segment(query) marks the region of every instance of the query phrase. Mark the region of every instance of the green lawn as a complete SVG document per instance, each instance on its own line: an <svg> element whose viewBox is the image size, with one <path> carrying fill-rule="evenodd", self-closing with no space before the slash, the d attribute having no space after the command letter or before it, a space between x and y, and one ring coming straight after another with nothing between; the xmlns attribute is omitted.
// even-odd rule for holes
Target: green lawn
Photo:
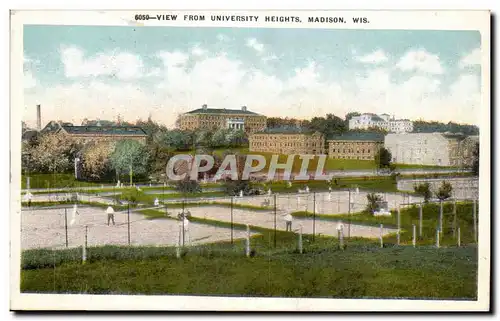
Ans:
<svg viewBox="0 0 500 321"><path fill-rule="evenodd" d="M73 173L57 173L53 174L30 174L30 188L56 188L75 187L79 187L100 186L102 183L97 183L81 181L77 181L74 177ZM26 175L21 175L21 188L26 189Z"/></svg>
<svg viewBox="0 0 500 321"><path fill-rule="evenodd" d="M123 249L124 255L117 251L114 258L104 259L92 258L93 249L89 249L90 261L84 265L75 262L62 264L58 266L21 271L21 292L34 293L134 294L229 295L275 297L393 298L446 299L476 299L477 250L473 247L436 249L432 248L391 247L379 249L356 245L350 246L344 251L333 248L306 251L303 255L289 251L272 255L259 255L258 249L255 258L245 258L240 244L239 249L232 251L191 250L181 259L175 259L172 249L157 249L162 254L143 259L141 253L136 253L137 259L120 259L131 257L129 249Z"/></svg>

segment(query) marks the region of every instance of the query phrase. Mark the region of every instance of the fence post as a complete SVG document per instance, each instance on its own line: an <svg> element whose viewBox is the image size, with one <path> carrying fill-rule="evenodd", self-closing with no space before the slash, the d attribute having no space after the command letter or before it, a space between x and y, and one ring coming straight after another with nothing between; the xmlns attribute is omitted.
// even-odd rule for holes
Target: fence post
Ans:
<svg viewBox="0 0 500 321"><path fill-rule="evenodd" d="M380 241L380 247L382 248L384 247L383 242L383 224L380 224L380 237L379 235Z"/></svg>
<svg viewBox="0 0 500 321"><path fill-rule="evenodd" d="M340 245L340 249L344 250L344 240L343 225L342 225L339 231L340 237L339 236Z"/></svg>
<svg viewBox="0 0 500 321"><path fill-rule="evenodd" d="M274 194L274 248L276 248L277 239L277 209L276 198L276 194Z"/></svg>
<svg viewBox="0 0 500 321"><path fill-rule="evenodd" d="M397 209L397 245L400 245L400 206L398 206Z"/></svg>
<svg viewBox="0 0 500 321"><path fill-rule="evenodd" d="M416 245L416 226L417 225L413 224L413 239L412 244L413 242L413 247L417 246Z"/></svg>
<svg viewBox="0 0 500 321"><path fill-rule="evenodd" d="M453 235L454 239L456 236L457 224L457 220L456 203L456 199L454 199L453 202L453 217L454 215L453 224Z"/></svg>
<svg viewBox="0 0 500 321"><path fill-rule="evenodd" d="M85 247L89 246L88 245L88 240L87 242L88 236L87 238L88 234L88 227L86 224L85 229Z"/></svg>
<svg viewBox="0 0 500 321"><path fill-rule="evenodd" d="M301 254L303 253L303 249L302 232L302 225L300 225L298 239L298 243L299 253Z"/></svg>
<svg viewBox="0 0 500 321"><path fill-rule="evenodd" d="M351 190L349 187L349 197L348 202L349 200L348 209L348 215L349 219L348 226L348 238L350 238L351 222Z"/></svg>
<svg viewBox="0 0 500 321"><path fill-rule="evenodd" d="M440 246L440 231L438 227L436 230L436 247L439 248Z"/></svg>
<svg viewBox="0 0 500 321"><path fill-rule="evenodd" d="M439 229L440 233L442 233L443 225L443 202L444 201L440 200L440 204L439 221Z"/></svg>
<svg viewBox="0 0 500 321"><path fill-rule="evenodd" d="M67 208L65 208L65 234L66 248L68 248L68 235L67 218Z"/></svg>
<svg viewBox="0 0 500 321"><path fill-rule="evenodd" d="M458 247L462 246L461 245L461 240L460 231L460 227L458 227L457 231L458 235L457 240Z"/></svg>
<svg viewBox="0 0 500 321"><path fill-rule="evenodd" d="M128 240L128 244L130 247L131 242L130 235L130 203L128 203L127 210L127 224ZM108 222L109 224L109 219Z"/></svg>
<svg viewBox="0 0 500 321"><path fill-rule="evenodd" d="M181 231L182 227L179 223L179 228L178 239L176 243L176 258L179 259L181 257L180 252L181 236Z"/></svg>
<svg viewBox="0 0 500 321"><path fill-rule="evenodd" d="M185 204L183 199L182 204L182 217L181 215L182 223L182 247L186 246L185 245L185 219L184 221L185 215Z"/></svg>
<svg viewBox="0 0 500 321"><path fill-rule="evenodd" d="M476 199L473 199L473 213L474 231L474 240L477 244L478 239L477 234L477 216L476 203Z"/></svg>
<svg viewBox="0 0 500 321"><path fill-rule="evenodd" d="M316 208L316 194L317 193L313 192L313 241L315 241L315 224Z"/></svg>
<svg viewBox="0 0 500 321"><path fill-rule="evenodd" d="M233 244L233 201L234 197L232 195L231 200L231 204L230 215L231 217L230 216L231 222L231 244Z"/></svg>
<svg viewBox="0 0 500 321"><path fill-rule="evenodd" d="M423 206L422 202L420 202L419 213L419 237L422 238L423 222Z"/></svg>
<svg viewBox="0 0 500 321"><path fill-rule="evenodd" d="M82 246L82 264L85 264L86 262L87 255L86 252L86 248L84 244Z"/></svg>
<svg viewBox="0 0 500 321"><path fill-rule="evenodd" d="M246 247L245 251L246 257L249 257L250 255L250 229L248 223L246 226Z"/></svg>

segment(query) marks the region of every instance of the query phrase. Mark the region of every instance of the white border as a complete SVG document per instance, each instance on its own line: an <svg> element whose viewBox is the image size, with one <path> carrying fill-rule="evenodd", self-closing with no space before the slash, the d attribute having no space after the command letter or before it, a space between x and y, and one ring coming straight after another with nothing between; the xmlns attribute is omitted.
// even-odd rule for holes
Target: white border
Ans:
<svg viewBox="0 0 500 321"><path fill-rule="evenodd" d="M76 309L115 310L131 309L138 310L207 310L300 311L396 311L408 310L421 311L454 310L458 311L487 310L489 306L490 222L489 212L490 196L490 148L490 104L489 13L477 11L473 12L440 12L436 15L433 11L393 12L374 11L370 12L355 12L356 16L367 15L372 23L364 28L375 29L446 29L481 30L482 50L483 59L482 70L483 82L481 120L481 166L480 181L481 191L479 235L479 271L478 302L462 301L385 300L303 299L257 298L233 298L199 297L195 298L187 296L112 296L80 295L39 295L19 293L19 268L20 264L19 251L19 208L19 193L12 192L10 200L12 205L10 230L11 236L11 309L43 310L47 309L66 310ZM11 133L11 191L18 191L20 187L19 171L20 161L20 141L13 137L20 137L20 113L16 113L16 106L22 106L23 86L19 85L22 78L22 28L18 28L24 23L79 24L104 24L125 25L138 10L127 12L100 13L90 12L51 12L43 11L17 12L11 18L12 25L11 42ZM169 8L189 8L188 5L176 3ZM299 27L326 27L303 24ZM336 15L349 15L349 12L340 13L336 11ZM285 11L278 15L288 15ZM247 8L252 8L249 2Z"/></svg>

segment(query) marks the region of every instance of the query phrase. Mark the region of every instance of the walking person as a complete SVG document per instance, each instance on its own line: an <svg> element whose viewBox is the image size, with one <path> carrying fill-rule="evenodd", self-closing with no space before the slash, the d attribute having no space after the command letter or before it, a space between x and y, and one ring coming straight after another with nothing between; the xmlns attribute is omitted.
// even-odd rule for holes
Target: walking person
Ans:
<svg viewBox="0 0 500 321"><path fill-rule="evenodd" d="M154 206L157 207L159 206L159 199L157 198L155 198L154 202Z"/></svg>
<svg viewBox="0 0 500 321"><path fill-rule="evenodd" d="M286 223L286 229L287 233L289 230L291 233L292 229L292 225L293 217L289 212L288 214L286 214L284 218Z"/></svg>
<svg viewBox="0 0 500 321"><path fill-rule="evenodd" d="M114 226L115 224L114 213L115 213L111 203L108 207L106 210L107 216L107 224L109 227L110 221L111 220L113 224Z"/></svg>

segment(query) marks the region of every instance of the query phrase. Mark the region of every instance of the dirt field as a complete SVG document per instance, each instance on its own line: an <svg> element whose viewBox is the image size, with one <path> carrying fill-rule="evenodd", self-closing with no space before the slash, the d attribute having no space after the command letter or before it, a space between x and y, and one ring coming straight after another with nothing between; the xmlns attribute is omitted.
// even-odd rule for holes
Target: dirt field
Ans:
<svg viewBox="0 0 500 321"><path fill-rule="evenodd" d="M76 221L72 222L73 207L67 209L68 241L69 247L81 246L85 239L85 228L87 224L87 246L108 245L128 245L127 213L115 213L115 226L110 221L110 226L107 225L107 216L102 209L89 207L78 208L79 215L74 216ZM65 220L64 209L47 209L31 210L23 209L21 220L21 249L50 247L55 248L64 248L66 243L65 238ZM132 245L175 245L178 241L181 228L178 221L168 219L146 220L141 214L130 213L130 236ZM216 242L231 239L231 230L227 228L216 227L197 223L189 223L188 231L185 235L185 244L196 244ZM234 230L233 235L234 239L245 237L246 232Z"/></svg>
<svg viewBox="0 0 500 321"><path fill-rule="evenodd" d="M276 205L277 209L287 211L306 211L313 212L315 203L315 212L318 214L345 214L349 212L349 192L345 191L333 191L332 193L324 192L312 194L314 193L290 194L278 194L276 197L277 203ZM413 196L409 197L405 194L385 193L378 193L382 198L388 202L388 206L392 209L397 209L399 204L411 202L419 202L423 200L419 197ZM270 208L274 208L274 195L257 196L235 197L233 203L237 204L259 206L264 206L267 200ZM364 192L355 193L354 190L351 194L351 213L359 212L364 210L367 204L367 197L368 193ZM219 198L213 200L216 202L230 202L231 198Z"/></svg>
<svg viewBox="0 0 500 321"><path fill-rule="evenodd" d="M269 228L274 228L274 211L254 211L246 209L233 209L233 222L242 224L246 224ZM334 221L316 220L301 218L294 218L292 225L292 229L298 229L302 224L302 232L305 234L313 234L313 224L316 235L320 234L337 237L337 227L340 221ZM190 211L192 216L201 218L212 219L229 222L231 221L231 212L229 207L208 206L210 207L185 207ZM372 238L378 238L380 234L380 228L360 225L351 224L350 232L352 236ZM278 230L286 230L286 225L284 218L285 211L279 211L276 216L276 225ZM393 229L383 228L383 235L397 232ZM344 235L347 236L348 226L347 222L342 222L344 226Z"/></svg>

